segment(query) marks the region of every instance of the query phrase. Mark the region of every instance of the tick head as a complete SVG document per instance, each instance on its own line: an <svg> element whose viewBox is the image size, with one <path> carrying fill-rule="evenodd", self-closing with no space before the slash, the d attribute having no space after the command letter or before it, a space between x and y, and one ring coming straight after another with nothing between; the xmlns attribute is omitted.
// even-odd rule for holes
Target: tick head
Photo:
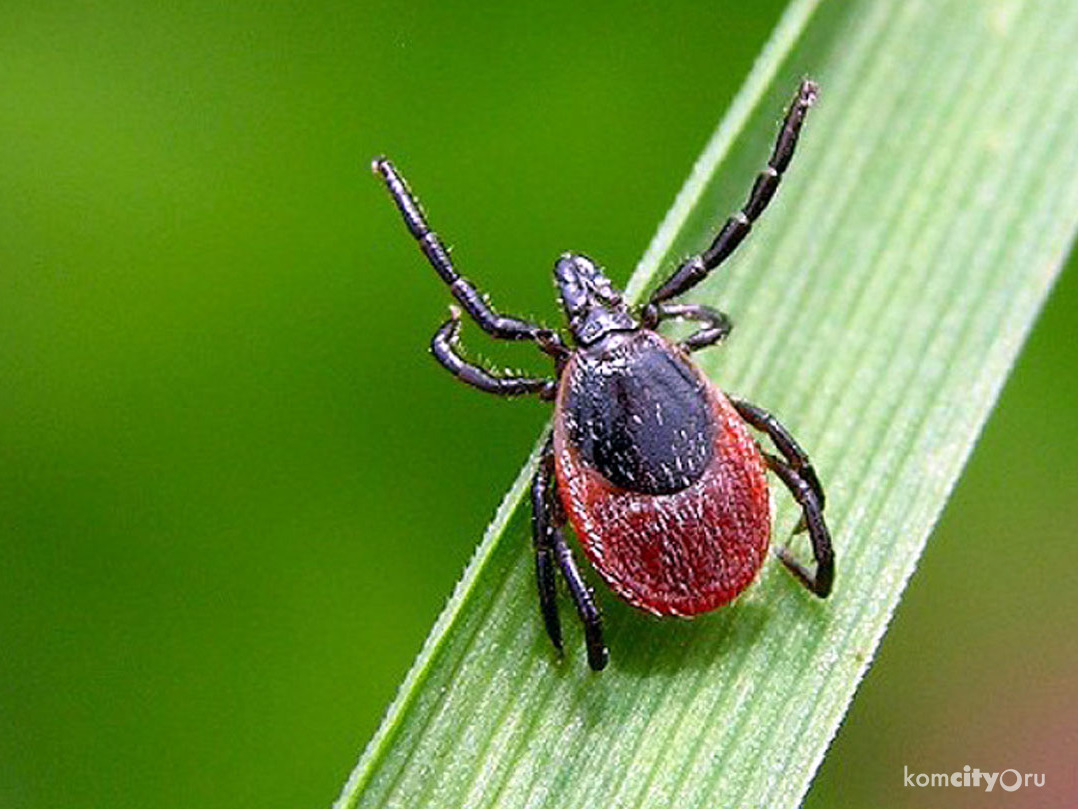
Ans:
<svg viewBox="0 0 1078 809"><path fill-rule="evenodd" d="M610 332L637 329L637 324L624 301L622 293L613 286L600 267L587 257L579 254L566 253L561 256L554 266L555 279L572 334L578 344L588 345Z"/></svg>

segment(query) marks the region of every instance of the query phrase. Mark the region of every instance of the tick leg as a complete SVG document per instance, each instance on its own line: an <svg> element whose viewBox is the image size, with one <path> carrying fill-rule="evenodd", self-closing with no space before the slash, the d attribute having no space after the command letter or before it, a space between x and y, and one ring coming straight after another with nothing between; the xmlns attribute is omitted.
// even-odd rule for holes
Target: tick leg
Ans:
<svg viewBox="0 0 1078 809"><path fill-rule="evenodd" d="M601 614L594 600L593 594L581 575L563 533L565 517L555 490L553 443L548 439L532 487L533 523L533 540L536 546L536 565L541 609L548 632L558 651L562 649L560 628L554 598L551 557L561 570L583 626L589 667L595 671L601 671L608 664L609 654L603 638Z"/></svg>
<svg viewBox="0 0 1078 809"><path fill-rule="evenodd" d="M552 508L550 496L552 480L552 444L548 441L531 485L532 525L533 546L535 551L536 573L540 609L547 633L560 656L563 652L562 631L556 602L554 546L558 529L554 524L556 510Z"/></svg>
<svg viewBox="0 0 1078 809"><path fill-rule="evenodd" d="M584 628L588 662L591 669L598 672L604 669L609 659L609 653L603 638L601 613L594 601L593 595L579 571L572 553L565 540L563 532L559 529L554 534L554 552Z"/></svg>
<svg viewBox="0 0 1078 809"><path fill-rule="evenodd" d="M776 473L789 490L803 510L803 519L808 529L817 569L813 573L795 559L786 547L777 548L777 554L784 564L799 581L820 598L827 598L832 588L834 573L834 557L830 534L823 516L822 507L813 488L796 469L778 457L763 453L769 468Z"/></svg>
<svg viewBox="0 0 1078 809"><path fill-rule="evenodd" d="M729 397L730 402L745 421L756 429L767 434L790 467L812 488L821 511L825 505L825 495L821 484L809 458L787 429L769 412L746 401L733 397ZM803 521L796 530L800 531L804 529Z"/></svg>
<svg viewBox="0 0 1078 809"><path fill-rule="evenodd" d="M706 305L698 304L674 304L664 303L644 308L643 316L645 328L653 328L659 321L676 318L701 322L705 325L681 342L681 347L691 352L717 344L726 338L732 330L733 324L726 314Z"/></svg>
<svg viewBox="0 0 1078 809"><path fill-rule="evenodd" d="M753 224L770 202L792 158L807 111L817 99L818 86L810 80L803 80L787 112L767 165L757 177L744 207L728 219L710 246L702 253L686 260L651 296L650 303L657 303L681 295L701 281L730 255L749 233Z"/></svg>
<svg viewBox="0 0 1078 809"><path fill-rule="evenodd" d="M456 272L447 249L436 232L430 228L416 198L412 193L403 177L388 159L381 157L373 161L372 170L382 178L406 225L428 261L449 288L454 297L483 330L497 339L535 341L544 352L556 357L567 357L568 350L558 333L525 320L497 313L472 283Z"/></svg>
<svg viewBox="0 0 1078 809"><path fill-rule="evenodd" d="M542 399L552 400L556 394L556 382L552 379L509 376L498 376L476 365L470 363L461 357L456 348L460 323L460 311L455 307L451 307L451 317L437 331L431 340L431 350L436 359L455 376L464 382L485 392L508 397L529 394L538 394Z"/></svg>

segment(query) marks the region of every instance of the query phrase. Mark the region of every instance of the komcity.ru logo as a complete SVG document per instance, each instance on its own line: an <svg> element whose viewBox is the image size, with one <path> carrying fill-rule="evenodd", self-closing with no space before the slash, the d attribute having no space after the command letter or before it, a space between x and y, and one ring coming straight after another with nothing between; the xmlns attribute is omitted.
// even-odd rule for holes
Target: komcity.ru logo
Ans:
<svg viewBox="0 0 1078 809"><path fill-rule="evenodd" d="M1005 791L1012 792L1024 787L1043 787L1045 783L1045 774L1021 773L1014 769L1007 769L1000 772L988 772L965 765L962 770L950 773L910 773L908 766L904 766L904 786L913 787L980 788L987 792L992 792L997 785Z"/></svg>

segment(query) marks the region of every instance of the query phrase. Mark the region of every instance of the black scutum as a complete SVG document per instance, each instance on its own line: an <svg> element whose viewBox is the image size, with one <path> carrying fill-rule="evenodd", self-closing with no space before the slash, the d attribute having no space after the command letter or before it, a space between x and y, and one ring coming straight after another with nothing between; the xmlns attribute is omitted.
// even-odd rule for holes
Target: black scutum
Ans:
<svg viewBox="0 0 1078 809"><path fill-rule="evenodd" d="M660 339L644 330L628 334L615 334L576 357L565 404L569 440L578 447L582 457L612 483L627 490L654 495L678 492L697 480L712 459L714 427L705 387L689 365Z"/></svg>

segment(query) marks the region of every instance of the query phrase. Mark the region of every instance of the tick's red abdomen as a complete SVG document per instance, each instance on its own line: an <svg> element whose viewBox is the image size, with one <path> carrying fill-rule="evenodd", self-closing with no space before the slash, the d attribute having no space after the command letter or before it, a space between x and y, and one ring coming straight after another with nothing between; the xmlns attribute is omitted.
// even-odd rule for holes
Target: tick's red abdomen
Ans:
<svg viewBox="0 0 1078 809"><path fill-rule="evenodd" d="M656 334L639 332L618 342L590 368L587 357L574 356L561 376L554 439L557 485L562 504L589 560L611 588L632 605L657 615L693 616L727 604L752 582L766 555L770 533L770 510L765 464L750 433L724 394L699 373L678 348ZM660 438L646 443L654 457L619 456L616 448L639 447L641 434ZM625 378L595 377L597 367L622 367ZM628 384L633 389L624 410L617 404L619 391ZM612 412L605 403L597 414L594 403L615 402Z"/></svg>

